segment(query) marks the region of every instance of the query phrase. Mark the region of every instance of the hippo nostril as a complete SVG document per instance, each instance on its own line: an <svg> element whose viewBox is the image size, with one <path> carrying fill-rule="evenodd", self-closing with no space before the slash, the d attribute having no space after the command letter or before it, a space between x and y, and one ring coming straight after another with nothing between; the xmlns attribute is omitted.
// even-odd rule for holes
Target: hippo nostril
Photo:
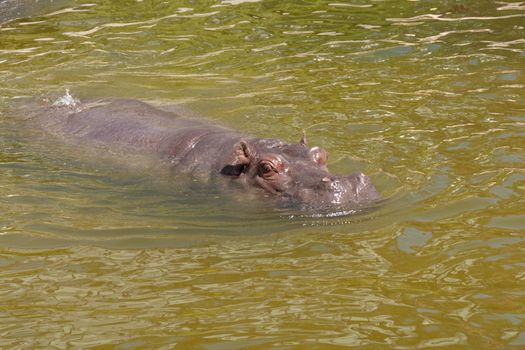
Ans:
<svg viewBox="0 0 525 350"><path fill-rule="evenodd" d="M357 176L358 180L360 185L363 186L366 184L366 178L364 174L362 173L358 173Z"/></svg>
<svg viewBox="0 0 525 350"><path fill-rule="evenodd" d="M362 187L368 186L370 181L369 182L369 177L362 173L358 173L357 175L358 177L359 185Z"/></svg>

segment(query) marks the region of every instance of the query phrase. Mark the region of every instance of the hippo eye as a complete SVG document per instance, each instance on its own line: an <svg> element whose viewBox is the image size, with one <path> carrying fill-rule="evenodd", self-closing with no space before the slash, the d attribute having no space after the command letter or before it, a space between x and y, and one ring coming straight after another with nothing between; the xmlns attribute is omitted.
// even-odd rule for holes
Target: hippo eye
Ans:
<svg viewBox="0 0 525 350"><path fill-rule="evenodd" d="M271 163L267 162L262 162L259 167L259 171L261 175L269 175L277 171L274 168Z"/></svg>
<svg viewBox="0 0 525 350"><path fill-rule="evenodd" d="M286 172L286 169L282 159L275 155L267 155L262 158L257 167L257 172L260 177L270 178L276 175L282 174Z"/></svg>

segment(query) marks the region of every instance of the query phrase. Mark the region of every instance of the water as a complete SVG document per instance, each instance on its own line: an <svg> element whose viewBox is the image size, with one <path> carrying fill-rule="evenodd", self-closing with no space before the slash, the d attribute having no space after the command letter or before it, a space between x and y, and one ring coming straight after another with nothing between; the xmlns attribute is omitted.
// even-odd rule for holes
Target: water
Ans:
<svg viewBox="0 0 525 350"><path fill-rule="evenodd" d="M0 174L0 348L51 348L282 349L391 348L516 349L525 347L525 264L524 165L525 79L525 7L519 2L465 1L351 1L283 2L273 1L90 1L41 2L32 15L26 9L20 18L5 22L14 12L2 14L0 28ZM73 98L129 97L157 103L182 103L194 113L258 136L298 140L305 129L310 143L327 149L331 171L344 175L358 169L370 175L387 201L377 212L335 217L307 216L274 207L265 199L226 196L212 186L183 181L137 159L115 160L96 151L61 143L39 130L27 128L19 108L29 97L56 101L68 88Z"/></svg>

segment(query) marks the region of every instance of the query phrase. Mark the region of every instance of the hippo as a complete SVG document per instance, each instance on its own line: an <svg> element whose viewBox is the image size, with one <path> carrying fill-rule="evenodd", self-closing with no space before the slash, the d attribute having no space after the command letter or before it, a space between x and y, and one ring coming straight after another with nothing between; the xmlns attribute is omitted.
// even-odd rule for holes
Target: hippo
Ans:
<svg viewBox="0 0 525 350"><path fill-rule="evenodd" d="M309 147L304 134L298 143L290 143L276 139L255 137L199 118L188 118L166 108L154 106L141 101L128 99L103 99L96 101L77 104L76 100L66 103L45 107L33 113L29 118L37 121L42 128L55 134L66 136L70 139L83 141L124 153L141 154L156 158L177 173L188 174L195 177L222 178L226 181L238 184L244 189L255 189L262 194L276 199L280 204L294 206L307 210L336 209L353 208L372 204L381 197L369 177L360 172L347 176L335 176L327 170L327 152L319 147Z"/></svg>

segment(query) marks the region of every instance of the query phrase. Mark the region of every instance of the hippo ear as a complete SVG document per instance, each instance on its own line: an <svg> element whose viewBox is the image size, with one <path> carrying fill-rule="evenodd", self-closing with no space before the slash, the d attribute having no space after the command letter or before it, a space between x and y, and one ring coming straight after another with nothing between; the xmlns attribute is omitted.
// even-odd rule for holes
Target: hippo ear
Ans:
<svg viewBox="0 0 525 350"><path fill-rule="evenodd" d="M255 153L246 141L242 140L234 145L232 154L230 159L226 165L221 169L221 174L226 175L234 176L238 176L245 172L247 168L254 158L255 157Z"/></svg>
<svg viewBox="0 0 525 350"><path fill-rule="evenodd" d="M307 147L307 143L306 132L307 131L303 130L302 139L301 137L300 143L302 146Z"/></svg>
<svg viewBox="0 0 525 350"><path fill-rule="evenodd" d="M326 151L318 147L314 147L310 149L309 154L309 155L313 162L314 162L320 166L326 166L327 160L327 155Z"/></svg>

